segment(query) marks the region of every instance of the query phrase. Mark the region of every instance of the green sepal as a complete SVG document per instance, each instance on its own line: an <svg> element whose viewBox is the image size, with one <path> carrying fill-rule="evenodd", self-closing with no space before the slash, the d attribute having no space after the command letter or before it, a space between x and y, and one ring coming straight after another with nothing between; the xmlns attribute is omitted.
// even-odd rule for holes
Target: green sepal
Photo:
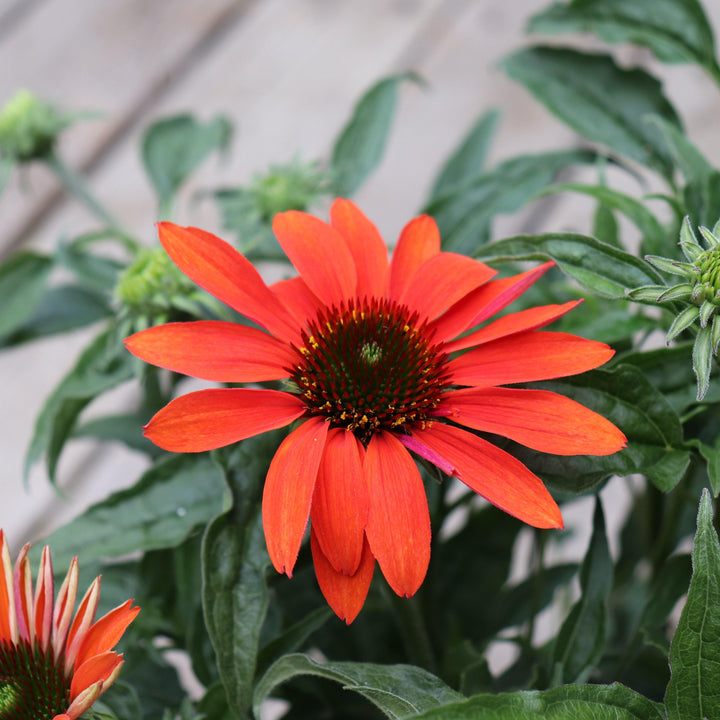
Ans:
<svg viewBox="0 0 720 720"><path fill-rule="evenodd" d="M695 339L693 347L693 369L696 375L698 388L697 393L697 400L699 401L703 399L707 393L709 386L711 370L711 362L713 353L712 342L712 333L711 328L706 326L700 329Z"/></svg>
<svg viewBox="0 0 720 720"><path fill-rule="evenodd" d="M691 264L679 262L668 258L652 255L646 255L645 260L660 270L671 274L689 277L693 277L693 268Z"/></svg>
<svg viewBox="0 0 720 720"><path fill-rule="evenodd" d="M702 328L706 327L710 319L717 308L715 304L710 301L706 300L701 305L699 314L700 320L700 325Z"/></svg>
<svg viewBox="0 0 720 720"><path fill-rule="evenodd" d="M712 232L704 226L699 226L699 231L703 236L707 243L709 249L714 249L720 245L720 239Z"/></svg>
<svg viewBox="0 0 720 720"><path fill-rule="evenodd" d="M630 299L638 301L650 301L657 302L664 293L669 291L668 286L656 285L648 285L632 289L627 291L626 295Z"/></svg>
<svg viewBox="0 0 720 720"><path fill-rule="evenodd" d="M699 315L699 308L693 305L686 308L678 314L669 329L666 338L666 343L668 344L678 335L693 324Z"/></svg>
<svg viewBox="0 0 720 720"><path fill-rule="evenodd" d="M693 287L688 283L682 283L671 287L661 294L657 299L658 302L664 302L681 299L689 300Z"/></svg>
<svg viewBox="0 0 720 720"><path fill-rule="evenodd" d="M720 344L720 315L715 315L712 322L711 333L711 342L713 354L717 355L718 351L718 347Z"/></svg>
<svg viewBox="0 0 720 720"><path fill-rule="evenodd" d="M689 215L685 215L680 228L680 244L694 245L702 250L701 246L700 246L692 226ZM691 258L687 259L693 262Z"/></svg>

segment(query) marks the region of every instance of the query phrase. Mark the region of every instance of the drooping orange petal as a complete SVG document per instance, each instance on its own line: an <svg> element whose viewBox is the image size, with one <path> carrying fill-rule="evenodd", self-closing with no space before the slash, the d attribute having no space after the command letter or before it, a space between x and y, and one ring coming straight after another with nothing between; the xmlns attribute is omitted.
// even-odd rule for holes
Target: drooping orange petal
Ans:
<svg viewBox="0 0 720 720"><path fill-rule="evenodd" d="M66 713L56 717L65 718L69 720L77 720L85 711L89 709L102 693L103 687L103 682L98 682L91 685L80 693L71 703Z"/></svg>
<svg viewBox="0 0 720 720"><path fill-rule="evenodd" d="M284 340L292 339L295 335L294 323L286 308L278 298L267 286L253 265L230 245L212 234L197 228L184 228L168 222L158 224L160 242L176 265L192 280L221 301L268 330L274 335Z"/></svg>
<svg viewBox="0 0 720 720"><path fill-rule="evenodd" d="M291 577L310 513L313 492L328 433L329 423L319 417L312 417L285 438L273 457L265 482L262 504L263 525L269 556L276 570Z"/></svg>
<svg viewBox="0 0 720 720"><path fill-rule="evenodd" d="M457 423L479 430L504 436L539 451L561 455L587 454L592 455L609 455L625 447L626 438L618 428L602 416L574 401L556 393L542 390L507 388L469 388L446 393L438 410L449 411L449 417Z"/></svg>
<svg viewBox="0 0 720 720"><path fill-rule="evenodd" d="M349 625L357 617L365 601L372 579L375 561L367 541L364 537L361 559L357 569L353 575L347 575L335 570L323 553L317 538L314 525L311 528L311 547L315 571L319 586L328 604L340 619L345 621Z"/></svg>
<svg viewBox="0 0 720 720"><path fill-rule="evenodd" d="M306 213L297 211L288 211L276 214L273 223L273 230L280 244L293 265L315 295L328 305L335 305L354 296L357 282L355 264L353 257L343 236L328 224L317 218Z"/></svg>
<svg viewBox="0 0 720 720"><path fill-rule="evenodd" d="M614 350L605 344L564 333L544 331L530 331L493 341L470 351L450 361L451 381L456 384L467 385L490 386L550 379L574 375L597 367L608 361L614 354Z"/></svg>
<svg viewBox="0 0 720 720"><path fill-rule="evenodd" d="M51 639L54 595L54 584L50 548L45 546L42 552L40 567L36 583L34 615L34 625L38 644L43 652L47 651Z"/></svg>
<svg viewBox="0 0 720 720"><path fill-rule="evenodd" d="M352 432L338 429L329 430L323 458L320 465L312 501L311 516L312 526L325 558L330 562L336 572L346 575L355 575L361 560L368 509L368 500L362 466L363 447Z"/></svg>
<svg viewBox="0 0 720 720"><path fill-rule="evenodd" d="M504 337L521 332L538 329L546 326L564 315L583 301L577 300L560 305L550 305L534 307L504 316L482 328L446 344L444 350L449 353L489 342Z"/></svg>
<svg viewBox="0 0 720 720"><path fill-rule="evenodd" d="M33 597L30 561L27 555L31 544L26 543L19 554L14 569L13 582L15 598L15 606L18 630L20 639L32 644L35 638L35 629L32 621L33 615Z"/></svg>
<svg viewBox="0 0 720 720"><path fill-rule="evenodd" d="M445 313L432 323L431 327L435 330L435 338L440 341L449 340L456 337L461 333L487 319L505 307L527 290L536 280L553 266L554 262L550 261L533 269L511 277L491 281L475 290L457 302Z"/></svg>
<svg viewBox="0 0 720 720"><path fill-rule="evenodd" d="M418 268L427 260L440 252L441 243L439 230L434 219L427 215L422 215L410 221L403 229L393 253L390 265L390 277L388 295L391 299L398 300L405 290Z"/></svg>
<svg viewBox="0 0 720 720"><path fill-rule="evenodd" d="M352 201L340 198L334 201L330 209L330 223L345 239L355 262L357 273L357 285L356 292L358 297L384 297L387 289L389 272L387 248L377 228Z"/></svg>
<svg viewBox="0 0 720 720"><path fill-rule="evenodd" d="M18 639L13 586L13 572L7 543L4 531L0 529L0 643L9 642L16 644Z"/></svg>
<svg viewBox="0 0 720 720"><path fill-rule="evenodd" d="M285 426L302 416L305 410L300 400L287 393L273 390L236 388L228 389L220 388L196 391L177 398L160 410L145 427L145 435L154 443L164 449L176 452L200 452L225 446L262 433Z"/></svg>
<svg viewBox="0 0 720 720"><path fill-rule="evenodd" d="M93 582L84 595L68 633L67 637L64 669L67 676L74 666L77 655L85 637L94 620L98 605L101 581L101 577L99 575Z"/></svg>
<svg viewBox="0 0 720 720"><path fill-rule="evenodd" d="M101 654L92 656L76 668L73 674L71 685L71 700L75 699L79 694L95 683L102 682L102 688L103 692L109 687L107 681L117 670L123 663L122 655L115 652L108 651Z"/></svg>
<svg viewBox="0 0 720 720"><path fill-rule="evenodd" d="M103 654L115 647L127 628L140 611L140 607L132 607L132 598L110 611L92 625L81 642L75 663L76 668L84 663L94 656Z"/></svg>
<svg viewBox="0 0 720 720"><path fill-rule="evenodd" d="M466 256L453 253L443 252L433 256L421 264L407 285L399 300L400 304L405 304L413 311L417 311L422 319L427 318L431 320L439 316L457 301L488 281L497 272L480 262Z"/></svg>
<svg viewBox="0 0 720 720"><path fill-rule="evenodd" d="M560 510L540 479L515 458L488 442L462 429L436 422L424 430L413 430L413 434L418 440L443 457L456 468L456 477L494 505L524 522L539 528L563 528Z"/></svg>
<svg viewBox="0 0 720 720"><path fill-rule="evenodd" d="M270 286L272 290L288 308L298 323L298 339L300 335L300 330L306 327L308 322L316 318L320 309L324 308L323 304L309 288L300 276L276 282Z"/></svg>
<svg viewBox="0 0 720 720"><path fill-rule="evenodd" d="M366 533L370 547L388 583L399 596L411 597L423 582L429 564L431 532L428 507L423 483L416 465L403 445L392 434L382 431L374 434L369 443L365 457L364 468L369 500L369 509Z"/></svg>
<svg viewBox="0 0 720 720"><path fill-rule="evenodd" d="M195 321L182 323L170 323L149 328L127 338L124 343L129 351L146 362L200 379L224 382L257 382L288 377L288 368L292 368L298 361L298 355L290 346L259 329L235 323L219 321Z"/></svg>
<svg viewBox="0 0 720 720"><path fill-rule="evenodd" d="M70 623L77 594L79 571L77 557L73 557L70 567L58 593L53 612L52 646L54 654L58 657L64 646Z"/></svg>

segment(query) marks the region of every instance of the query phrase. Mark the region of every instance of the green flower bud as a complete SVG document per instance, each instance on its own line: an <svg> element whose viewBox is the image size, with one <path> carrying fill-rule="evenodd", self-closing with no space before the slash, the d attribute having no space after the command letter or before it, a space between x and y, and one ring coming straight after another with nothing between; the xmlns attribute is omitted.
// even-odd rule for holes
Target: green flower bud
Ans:
<svg viewBox="0 0 720 720"><path fill-rule="evenodd" d="M70 122L69 116L63 114L28 91L20 90L0 111L0 154L5 157L24 162L45 157L51 153L57 136Z"/></svg>
<svg viewBox="0 0 720 720"><path fill-rule="evenodd" d="M287 165L271 167L267 174L258 176L252 181L251 190L254 200L255 206L263 221L267 222L271 221L275 214L289 210L306 210L319 196L325 183L323 174L315 163L303 164L296 160Z"/></svg>

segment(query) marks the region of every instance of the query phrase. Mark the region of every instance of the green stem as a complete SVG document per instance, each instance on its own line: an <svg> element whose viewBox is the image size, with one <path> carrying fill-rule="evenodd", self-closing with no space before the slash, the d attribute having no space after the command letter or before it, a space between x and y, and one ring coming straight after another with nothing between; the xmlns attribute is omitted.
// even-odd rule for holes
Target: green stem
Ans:
<svg viewBox="0 0 720 720"><path fill-rule="evenodd" d="M65 189L87 208L93 215L109 227L115 230L120 230L121 226L118 222L91 194L81 176L70 167L61 161L57 155L51 154L44 159L48 166L54 173Z"/></svg>
<svg viewBox="0 0 720 720"><path fill-rule="evenodd" d="M399 623L404 642L409 658L413 664L417 665L433 673L437 673L437 663L417 595L410 598L402 598L389 591L392 605Z"/></svg>

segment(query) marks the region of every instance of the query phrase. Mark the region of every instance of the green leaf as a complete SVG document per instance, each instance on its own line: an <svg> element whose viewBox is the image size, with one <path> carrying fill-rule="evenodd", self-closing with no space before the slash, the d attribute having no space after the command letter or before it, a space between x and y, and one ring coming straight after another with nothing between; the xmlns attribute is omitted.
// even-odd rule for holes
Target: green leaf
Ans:
<svg viewBox="0 0 720 720"><path fill-rule="evenodd" d="M629 43L646 46L661 60L669 63L690 62L704 66L712 72L717 68L712 30L698 0L573 0L566 3L557 3L532 18L528 25L528 31L549 34L583 32L592 32L605 41L611 43Z"/></svg>
<svg viewBox="0 0 720 720"><path fill-rule="evenodd" d="M596 208L593 217L592 235L602 242L618 247L622 247L622 243L619 237L619 227L613 211L604 204L599 203Z"/></svg>
<svg viewBox="0 0 720 720"><path fill-rule="evenodd" d="M475 254L488 236L491 223L496 214L515 212L537 196L541 191L551 183L560 171L574 164L595 162L597 158L594 153L584 150L571 150L519 156L506 161L469 182L449 189L446 194L433 198L423 211L434 217L439 226L444 249L466 254Z"/></svg>
<svg viewBox="0 0 720 720"><path fill-rule="evenodd" d="M604 516L600 499L596 498L592 537L580 573L581 597L573 607L560 629L554 648L552 663L554 667L560 664L560 678L563 683L584 681L602 656L606 641L607 605L613 578L613 567L607 542Z"/></svg>
<svg viewBox="0 0 720 720"><path fill-rule="evenodd" d="M266 433L213 455L222 470L233 497L233 508L214 519L208 527L203 540L203 606L207 628L217 657L217 663L230 708L238 718L249 718L252 701L252 690L256 669L261 630L269 602L265 574L270 562L265 543L261 514L262 489L272 453L278 444L278 433Z"/></svg>
<svg viewBox="0 0 720 720"><path fill-rule="evenodd" d="M625 194L603 185L588 185L580 183L564 183L548 187L543 194L557 193L566 191L580 193L593 197L603 206L619 212L629 219L643 234L643 246L647 252L653 252L655 248L663 247L665 232L662 225L648 209L639 201Z"/></svg>
<svg viewBox="0 0 720 720"><path fill-rule="evenodd" d="M521 83L541 102L562 121L589 140L602 144L611 150L659 171L666 177L671 177L673 169L672 158L657 129L644 122L647 115L658 115L680 128L677 114L662 93L660 82L641 69L621 69L609 55L587 54L568 49L536 46L521 50L505 59L501 65L511 78Z"/></svg>
<svg viewBox="0 0 720 720"><path fill-rule="evenodd" d="M30 317L40 303L46 290L47 279L53 264L49 258L33 252L22 252L14 255L0 266L0 338L4 338L22 326Z"/></svg>
<svg viewBox="0 0 720 720"><path fill-rule="evenodd" d="M52 548L54 561L60 566L68 566L73 556L81 556L84 561L106 557L116 557L133 552L178 546L197 528L205 525L222 509L224 486L221 473L207 455L179 455L161 461L142 475L133 487L113 494L106 499L92 506L78 517L49 536L46 541Z"/></svg>
<svg viewBox="0 0 720 720"><path fill-rule="evenodd" d="M490 144L496 131L500 115L498 109L492 109L483 114L476 122L468 133L440 170L431 190L429 203L456 187L470 182L482 173Z"/></svg>
<svg viewBox="0 0 720 720"><path fill-rule="evenodd" d="M354 108L351 117L334 143L330 164L333 189L338 196L349 197L355 193L381 160L390 131L397 101L398 89L401 83L406 81L421 82L420 78L413 73L406 73L388 77L375 84L362 96Z"/></svg>
<svg viewBox="0 0 720 720"><path fill-rule="evenodd" d="M720 664L720 545L713 523L713 509L709 492L704 488L700 503L697 521L697 531L692 555L693 571L687 600L671 645L670 656L671 679L668 685L665 700L669 720L687 720L691 718L710 720L720 720L720 695L718 683L718 668Z"/></svg>
<svg viewBox="0 0 720 720"><path fill-rule="evenodd" d="M549 233L535 236L515 236L482 247L477 254L478 258L490 263L509 262L519 260L554 260L562 271L593 292L609 298L622 299L630 289L645 285L664 284L663 277L644 261L619 249L587 236L570 233Z"/></svg>
<svg viewBox="0 0 720 720"><path fill-rule="evenodd" d="M665 561L648 591L648 600L643 611L638 628L640 633L644 636L646 642L658 648L667 656L670 644L666 632L670 612L686 590L686 586L691 572L690 556L686 554L672 556Z"/></svg>
<svg viewBox="0 0 720 720"><path fill-rule="evenodd" d="M457 702L413 716L417 720L665 720L662 707L625 686L616 683L611 685L569 685L545 691L527 691L494 695L477 695L461 702Z"/></svg>
<svg viewBox="0 0 720 720"><path fill-rule="evenodd" d="M42 337L66 332L89 325L112 315L112 309L105 298L97 293L78 286L64 286L49 289L45 294L31 316L13 332L0 342L0 346L11 346L35 340Z"/></svg>
<svg viewBox="0 0 720 720"><path fill-rule="evenodd" d="M612 474L625 475L638 472L647 475L660 490L668 491L680 480L690 460L690 452L682 447L683 438L680 420L664 397L636 367L620 364L608 370L595 370L570 378L540 383L535 386L567 396L594 410L611 421L623 431L628 440L628 446L616 453L606 456L555 456L537 452L514 445L512 452L556 489L571 493L583 492L596 485Z"/></svg>
<svg viewBox="0 0 720 720"><path fill-rule="evenodd" d="M227 118L220 116L214 118L206 124L199 123L192 115L182 114L155 122L146 131L142 141L142 160L161 204L169 203L185 181L210 153L226 148L231 138L232 126Z"/></svg>
<svg viewBox="0 0 720 720"><path fill-rule="evenodd" d="M697 446L700 453L707 463L707 471L714 498L720 494L720 434L715 439L715 443L711 446L696 440Z"/></svg>
<svg viewBox="0 0 720 720"><path fill-rule="evenodd" d="M25 476L33 465L45 454L49 476L53 481L58 459L67 439L71 436L80 413L95 397L130 379L133 375L133 358L118 341L115 327L111 326L95 338L82 353L76 363L46 400L35 424L33 436L25 458Z"/></svg>
<svg viewBox="0 0 720 720"><path fill-rule="evenodd" d="M453 690L438 678L417 667L405 665L381 665L369 663L341 662L317 662L304 655L295 654L285 656L272 665L257 684L254 695L255 714L259 717L260 706L276 686L297 676L312 675L341 683L345 689L357 692L372 702L390 718L414 717L419 713L444 704L461 700L463 696Z"/></svg>
<svg viewBox="0 0 720 720"><path fill-rule="evenodd" d="M75 429L73 433L73 437L90 437L100 440L121 442L132 449L140 451L150 456L157 456L165 452L145 437L142 432L142 426L147 420L147 414L141 412L118 415L105 416L88 420Z"/></svg>
<svg viewBox="0 0 720 720"><path fill-rule="evenodd" d="M697 380L697 401L702 400L706 395L709 388L712 365L713 350L712 345L712 326L706 326L699 329L693 345L692 361L694 370Z"/></svg>

